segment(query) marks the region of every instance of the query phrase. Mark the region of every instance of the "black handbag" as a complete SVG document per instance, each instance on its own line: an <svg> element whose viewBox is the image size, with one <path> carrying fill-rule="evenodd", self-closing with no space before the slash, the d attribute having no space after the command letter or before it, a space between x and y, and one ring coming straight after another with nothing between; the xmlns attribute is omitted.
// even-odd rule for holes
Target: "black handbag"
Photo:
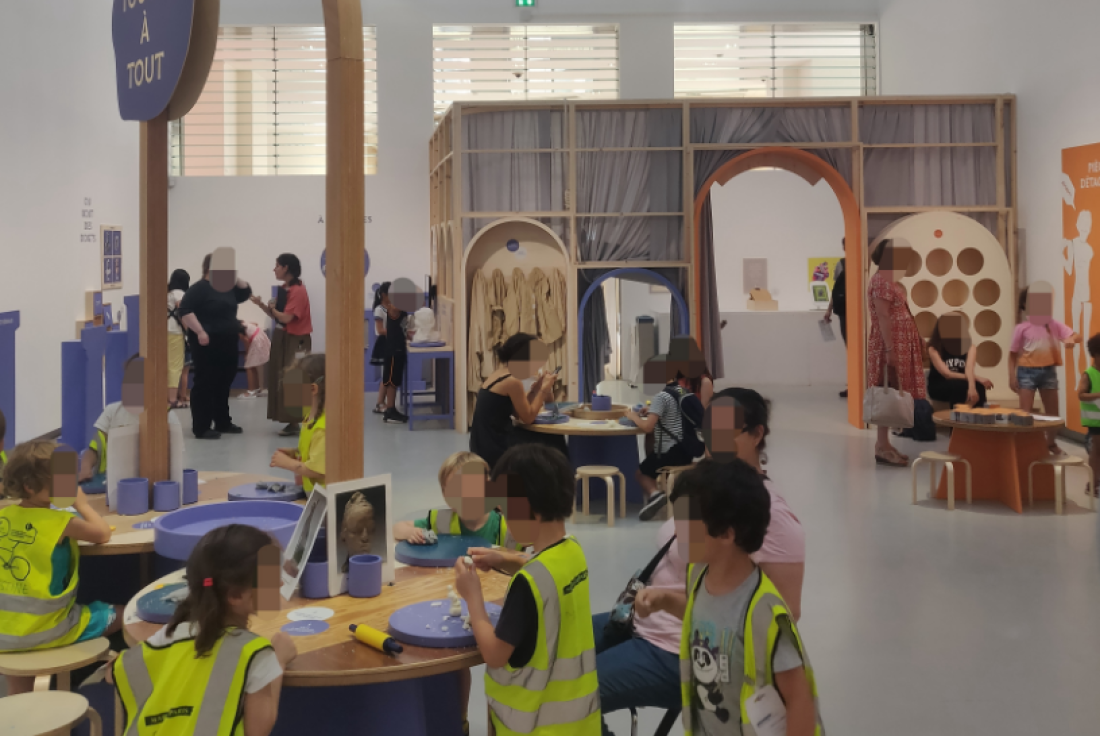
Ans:
<svg viewBox="0 0 1100 736"><path fill-rule="evenodd" d="M632 577L612 608L604 629L605 637L628 637L633 633L634 612L634 604L637 593L647 585L661 559L665 556L676 539L674 534L645 568L637 573Z"/></svg>

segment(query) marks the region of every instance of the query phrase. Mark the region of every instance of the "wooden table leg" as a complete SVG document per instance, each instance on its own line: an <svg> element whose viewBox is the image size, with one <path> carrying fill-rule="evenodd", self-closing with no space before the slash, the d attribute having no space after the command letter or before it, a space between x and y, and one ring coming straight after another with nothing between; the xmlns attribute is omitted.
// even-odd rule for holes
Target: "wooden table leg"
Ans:
<svg viewBox="0 0 1100 736"><path fill-rule="evenodd" d="M954 428L948 452L961 456L972 464L972 499L1000 501L1018 513L1022 513L1022 490L1027 488L1027 469L1029 463L1046 455L1045 439L1042 431L1021 433L992 432ZM1053 498L1051 476L1046 473L1036 473L1036 491L1041 497ZM942 473L935 498L946 499L946 470Z"/></svg>
<svg viewBox="0 0 1100 736"><path fill-rule="evenodd" d="M1032 462L1048 458L1050 454L1046 437L1043 432L1031 432L1015 435L1019 483L1021 489L1021 498L1026 491L1028 480L1028 469ZM1054 469L1050 466L1039 466L1034 469L1034 496L1036 501L1054 501Z"/></svg>

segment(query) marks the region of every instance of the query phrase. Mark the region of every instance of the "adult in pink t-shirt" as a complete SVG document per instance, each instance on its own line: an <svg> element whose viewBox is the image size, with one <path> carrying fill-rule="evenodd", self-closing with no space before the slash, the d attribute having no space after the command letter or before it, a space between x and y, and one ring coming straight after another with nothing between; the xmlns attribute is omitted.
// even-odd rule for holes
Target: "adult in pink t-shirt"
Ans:
<svg viewBox="0 0 1100 736"><path fill-rule="evenodd" d="M268 419L287 424L278 434L282 436L298 435L300 422L303 416L303 407L288 405L282 389L282 380L286 369L292 366L299 357L310 353L312 348L311 336L312 325L308 292L300 278L302 270L300 261L294 254L284 253L277 257L274 272L277 279L283 283L278 299L265 302L256 295L252 299L273 321L270 358L268 365Z"/></svg>
<svg viewBox="0 0 1100 736"><path fill-rule="evenodd" d="M679 659L682 621L662 610L647 617L635 617L633 636L628 638L606 637L604 629L610 613L593 615L598 677L602 712L642 707L677 709L681 706ZM751 557L776 585L796 619L800 617L801 591L805 562L805 538L801 523L766 475L764 484L771 498L771 520L761 549ZM768 432L768 404L757 392L747 389L728 389L715 395L714 400L732 396L740 405L743 424L737 437L737 456L763 474L760 455ZM687 562L680 556L677 543L673 543L657 565L647 587L681 592L686 589ZM655 550L660 551L675 536L675 521L670 519L658 529ZM604 734L611 733L604 724Z"/></svg>

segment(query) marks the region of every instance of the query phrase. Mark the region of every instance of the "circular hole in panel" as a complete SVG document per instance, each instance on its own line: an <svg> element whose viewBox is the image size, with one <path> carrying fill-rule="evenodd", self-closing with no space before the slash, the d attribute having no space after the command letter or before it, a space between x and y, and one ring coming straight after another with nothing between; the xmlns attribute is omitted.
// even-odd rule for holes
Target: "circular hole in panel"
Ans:
<svg viewBox="0 0 1100 736"><path fill-rule="evenodd" d="M937 301L938 295L938 289L935 284L929 281L919 281L912 287L912 300L915 305L922 308L926 308L930 307Z"/></svg>
<svg viewBox="0 0 1100 736"><path fill-rule="evenodd" d="M995 335L1000 331L1001 325L1001 318L997 313L991 310L984 310L977 315L974 321L974 328L978 335L982 337L991 337Z"/></svg>
<svg viewBox="0 0 1100 736"><path fill-rule="evenodd" d="M922 338L926 339L930 338L937 322L937 317L934 313L927 311L919 312L915 317L915 321L917 325L918 331Z"/></svg>
<svg viewBox="0 0 1100 736"><path fill-rule="evenodd" d="M952 269L953 261L951 254L946 250L941 248L937 248L929 253L926 259L926 266L929 272L935 276L944 276Z"/></svg>
<svg viewBox="0 0 1100 736"><path fill-rule="evenodd" d="M982 269L984 265L984 257L978 249L974 248L966 248L958 255L957 264L959 269L964 275L973 276L979 273Z"/></svg>
<svg viewBox="0 0 1100 736"><path fill-rule="evenodd" d="M908 277L916 276L921 270L923 264L921 255L913 249L910 253L909 263L905 275Z"/></svg>
<svg viewBox="0 0 1100 736"><path fill-rule="evenodd" d="M977 361L979 366L987 368L996 367L1001 362L1003 353L1001 347L993 341L985 341L978 345L977 352Z"/></svg>
<svg viewBox="0 0 1100 736"><path fill-rule="evenodd" d="M976 284L974 288L974 298L982 307L991 307L999 300L1001 292L999 285L994 281L990 279L983 279Z"/></svg>
<svg viewBox="0 0 1100 736"><path fill-rule="evenodd" d="M951 280L943 287L943 298L946 303L953 307L960 307L965 304L969 296L969 288L963 281L957 280Z"/></svg>

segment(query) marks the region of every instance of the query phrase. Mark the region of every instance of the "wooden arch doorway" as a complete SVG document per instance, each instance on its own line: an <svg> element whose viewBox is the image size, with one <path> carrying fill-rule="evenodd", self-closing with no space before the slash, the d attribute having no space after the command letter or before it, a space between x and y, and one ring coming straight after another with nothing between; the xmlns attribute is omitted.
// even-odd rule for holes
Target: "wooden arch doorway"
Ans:
<svg viewBox="0 0 1100 736"><path fill-rule="evenodd" d="M704 204L714 185L722 186L738 175L753 169L765 167L779 168L794 173L813 185L824 179L836 196L842 211L845 227L846 249L847 332L850 337L847 349L848 401L848 418L850 425L862 428L862 407L864 391L865 346L864 329L865 298L864 267L865 250L863 246L861 208L852 189L838 171L824 160L802 149L783 147L764 147L747 152L732 159L720 167L705 183L696 196L694 206L694 255L692 332L701 340L702 276L698 265L701 261L701 248L699 228Z"/></svg>

